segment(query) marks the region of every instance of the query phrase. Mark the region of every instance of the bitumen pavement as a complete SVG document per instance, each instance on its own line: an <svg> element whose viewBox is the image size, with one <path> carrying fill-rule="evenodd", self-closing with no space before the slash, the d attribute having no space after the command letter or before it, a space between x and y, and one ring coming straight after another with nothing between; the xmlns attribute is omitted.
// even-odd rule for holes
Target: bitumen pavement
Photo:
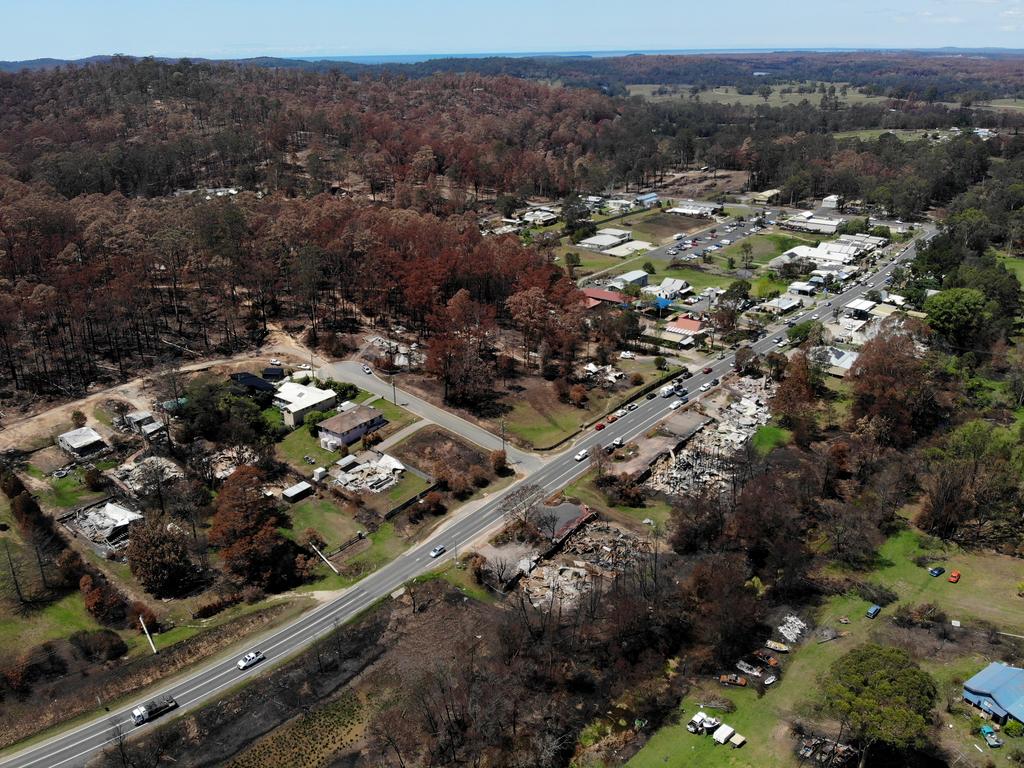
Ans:
<svg viewBox="0 0 1024 768"><path fill-rule="evenodd" d="M204 664L175 680L104 716L96 718L16 752L5 754L0 763L5 768L69 768L80 766L100 750L130 732L148 730L149 724L134 728L129 717L132 708L159 695L170 694L178 701L180 708L163 720L196 708L304 648L319 637L391 593L407 581L456 556L460 551L502 524L503 500L509 491L528 483L540 486L547 493L554 493L589 470L590 458L576 462L574 454L595 445L606 445L617 437L627 440L644 434L670 413L671 397L637 401L637 407L601 431L588 430L562 452L546 459L509 448L509 455L528 476L481 503L468 505L427 539L332 599L284 626L255 638L231 657L223 656ZM486 448L500 447L499 437L400 390L399 403ZM914 257L913 243L898 257L855 286L804 314L804 319L824 319L837 307L884 286L884 279L901 262ZM391 393L391 385L365 373L357 363L334 363L334 375L378 394ZM709 373L698 372L687 382L695 398L700 397L699 386L730 373L735 358L731 353L708 364ZM244 672L236 667L237 658L249 649L262 649L267 659ZM761 355L776 347L772 332L750 346ZM444 546L444 553L431 557L433 547Z"/></svg>

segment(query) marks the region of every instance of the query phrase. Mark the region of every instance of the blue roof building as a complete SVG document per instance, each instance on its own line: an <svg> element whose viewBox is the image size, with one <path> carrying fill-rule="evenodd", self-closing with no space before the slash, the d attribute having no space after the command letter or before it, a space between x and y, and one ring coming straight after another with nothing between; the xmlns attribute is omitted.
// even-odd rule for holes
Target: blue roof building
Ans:
<svg viewBox="0 0 1024 768"><path fill-rule="evenodd" d="M995 661L964 683L963 690L964 700L985 712L991 715L992 719L1000 723L1005 723L1008 717L1024 723L1024 670Z"/></svg>

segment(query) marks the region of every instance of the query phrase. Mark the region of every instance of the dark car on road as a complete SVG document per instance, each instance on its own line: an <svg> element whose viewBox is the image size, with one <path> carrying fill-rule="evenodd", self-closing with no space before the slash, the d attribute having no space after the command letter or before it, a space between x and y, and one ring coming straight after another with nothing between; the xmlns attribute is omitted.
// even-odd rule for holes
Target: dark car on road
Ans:
<svg viewBox="0 0 1024 768"><path fill-rule="evenodd" d="M702 370L703 374L711 374L713 369L709 366L708 367L704 367Z"/></svg>

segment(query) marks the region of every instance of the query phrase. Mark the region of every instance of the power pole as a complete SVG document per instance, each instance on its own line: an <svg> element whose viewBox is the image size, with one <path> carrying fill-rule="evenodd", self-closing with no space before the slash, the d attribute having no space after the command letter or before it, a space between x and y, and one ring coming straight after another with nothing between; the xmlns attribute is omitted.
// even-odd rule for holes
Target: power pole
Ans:
<svg viewBox="0 0 1024 768"><path fill-rule="evenodd" d="M391 374L390 379L393 391L393 401L396 406L398 405L397 400L397 391L395 381L394 374Z"/></svg>
<svg viewBox="0 0 1024 768"><path fill-rule="evenodd" d="M501 433L501 441L502 447L501 449L503 453L506 451L505 436L505 420L503 417L500 421Z"/></svg>
<svg viewBox="0 0 1024 768"><path fill-rule="evenodd" d="M142 628L148 640L154 655L158 653L152 638L148 629L145 624L143 617L140 614L139 619Z"/></svg>

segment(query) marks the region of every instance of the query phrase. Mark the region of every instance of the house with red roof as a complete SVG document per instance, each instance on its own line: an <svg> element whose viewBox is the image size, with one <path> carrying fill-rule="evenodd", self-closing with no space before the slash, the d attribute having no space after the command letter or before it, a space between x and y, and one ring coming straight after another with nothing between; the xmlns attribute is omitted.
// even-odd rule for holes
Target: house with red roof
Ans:
<svg viewBox="0 0 1024 768"><path fill-rule="evenodd" d="M584 305L586 309L591 309L606 304L610 304L618 306L628 305L632 302L631 298L619 292L590 287L583 289L584 299Z"/></svg>

